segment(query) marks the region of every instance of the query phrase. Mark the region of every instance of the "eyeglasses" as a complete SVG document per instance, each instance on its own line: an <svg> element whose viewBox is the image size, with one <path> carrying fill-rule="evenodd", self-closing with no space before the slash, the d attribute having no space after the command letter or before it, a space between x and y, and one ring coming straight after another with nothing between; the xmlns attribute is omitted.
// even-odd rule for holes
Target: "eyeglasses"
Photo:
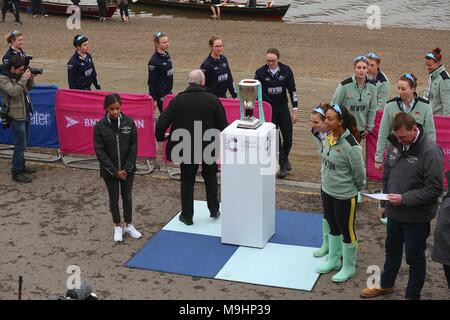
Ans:
<svg viewBox="0 0 450 320"><path fill-rule="evenodd" d="M221 45L215 45L212 47L217 48L221 48L225 46Z"/></svg>
<svg viewBox="0 0 450 320"><path fill-rule="evenodd" d="M375 53L371 52L367 54L367 58L374 59L380 59L380 57Z"/></svg>
<svg viewBox="0 0 450 320"><path fill-rule="evenodd" d="M415 82L413 74L409 73L406 73L402 76L410 80L414 83Z"/></svg>
<svg viewBox="0 0 450 320"><path fill-rule="evenodd" d="M355 62L360 61L365 61L367 62L368 60L366 56L364 56L360 55L362 56L357 56L354 60Z"/></svg>
<svg viewBox="0 0 450 320"><path fill-rule="evenodd" d="M312 110L314 111L312 112L316 112L318 113L325 117L326 116L324 110L319 106L318 106Z"/></svg>
<svg viewBox="0 0 450 320"><path fill-rule="evenodd" d="M334 110L342 116L343 116L342 111L339 105L338 104L334 104L331 106L333 110Z"/></svg>
<svg viewBox="0 0 450 320"><path fill-rule="evenodd" d="M435 53L429 52L425 55L426 58L430 58L436 61L438 60L434 54Z"/></svg>

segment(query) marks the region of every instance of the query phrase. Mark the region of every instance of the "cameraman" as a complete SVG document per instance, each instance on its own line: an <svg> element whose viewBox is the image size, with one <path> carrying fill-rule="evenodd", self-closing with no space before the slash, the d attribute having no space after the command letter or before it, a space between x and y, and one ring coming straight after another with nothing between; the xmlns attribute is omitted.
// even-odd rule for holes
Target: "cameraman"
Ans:
<svg viewBox="0 0 450 320"><path fill-rule="evenodd" d="M83 35L76 35L73 40L73 44L76 49L76 51L71 58L67 64L68 72L68 81L70 89L87 90L91 90L91 85L93 84L97 90L101 90L100 84L99 84L92 56L89 52L89 45L88 38Z"/></svg>
<svg viewBox="0 0 450 320"><path fill-rule="evenodd" d="M35 169L26 166L24 155L27 144L28 133L30 126L30 116L33 112L31 100L29 92L34 85L33 79L36 76L32 74L30 70L26 68L26 60L18 55L13 55L8 62L0 72L0 91L5 105L9 107L9 111L8 115L10 119L10 125L12 128L14 143L14 147L11 170L12 174L12 179L21 183L28 183L33 182L31 178L24 174L36 173Z"/></svg>

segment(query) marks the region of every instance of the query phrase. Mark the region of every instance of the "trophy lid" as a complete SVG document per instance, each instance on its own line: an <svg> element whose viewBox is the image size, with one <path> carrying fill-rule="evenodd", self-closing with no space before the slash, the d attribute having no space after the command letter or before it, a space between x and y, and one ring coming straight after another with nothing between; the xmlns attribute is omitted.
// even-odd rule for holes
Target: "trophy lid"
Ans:
<svg viewBox="0 0 450 320"><path fill-rule="evenodd" d="M240 86L244 86L253 87L259 85L260 85L260 81L255 79L243 79L237 84Z"/></svg>

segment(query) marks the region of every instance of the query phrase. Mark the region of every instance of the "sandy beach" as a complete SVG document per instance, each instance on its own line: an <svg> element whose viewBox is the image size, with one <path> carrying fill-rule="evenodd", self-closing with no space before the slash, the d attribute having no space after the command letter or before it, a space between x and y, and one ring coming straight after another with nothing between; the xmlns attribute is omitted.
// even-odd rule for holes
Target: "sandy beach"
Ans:
<svg viewBox="0 0 450 320"><path fill-rule="evenodd" d="M9 161L0 160L0 192L2 196L0 232L0 245L3 249L0 261L0 299L16 299L18 275L24 275L24 299L45 299L65 292L67 265L79 264L83 278L88 278L101 299L358 299L360 290L366 286L366 268L370 265L383 265L385 227L379 224L376 203L367 201L359 209L356 228L360 243L356 277L343 284L336 285L331 282L331 274L320 277L312 292L308 292L125 268L123 264L180 210L179 182L170 179L160 171L136 178L134 190L134 214L136 225L145 233L141 240L129 240L119 245L113 243L111 218L108 210L106 189L97 172L66 168L59 164L32 164L39 169L31 185L19 185L11 182ZM147 63L153 51L152 32L163 31L169 35L171 55L174 63L175 93L185 89L187 72L198 67L209 52L208 40L211 33L222 36L235 81L253 76L255 70L264 63L264 52L270 46L281 50L281 61L291 66L294 72L300 100L300 121L294 127L295 142L291 154L294 169L289 180L319 182L319 163L309 133L309 114L312 107L320 102L329 102L339 81L352 74L354 56L372 51L382 55L384 70L391 79L391 96L395 95L396 80L405 72L413 72L419 78L419 92L423 93L428 80L423 57L427 51L440 46L445 60L450 57L450 31L385 28L373 31L361 27L287 24L267 21L249 22L204 19L134 17L125 26L116 15L111 22L103 24L91 19L82 19L82 30L67 30L65 17L32 18L23 12L21 29L25 34L25 51L34 57L33 66L44 67L44 74L35 79L38 84L51 83L67 88L66 64L73 52L72 39L75 34L82 33L88 37L103 90L122 92L147 92ZM310 212L321 212L320 196L317 191L293 186L277 186L277 208ZM427 279L422 294L424 299L450 299L441 265L432 262L427 250ZM407 267L404 263L398 277L396 292L386 299L403 299L407 278ZM17 28L9 14L6 23L0 24L0 35L6 35ZM205 200L202 184L197 184L195 199ZM8 46L4 40L0 44L0 52L5 52ZM433 242L434 224L428 241L430 250Z"/></svg>

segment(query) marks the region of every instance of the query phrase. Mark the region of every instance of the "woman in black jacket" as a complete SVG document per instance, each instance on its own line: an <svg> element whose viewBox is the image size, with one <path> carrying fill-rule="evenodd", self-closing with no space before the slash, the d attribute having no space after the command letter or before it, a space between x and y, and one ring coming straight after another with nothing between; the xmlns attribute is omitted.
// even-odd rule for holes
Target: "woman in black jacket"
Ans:
<svg viewBox="0 0 450 320"><path fill-rule="evenodd" d="M123 241L123 233L127 233L132 237L137 239L143 235L131 224L132 220L132 189L134 177L136 170L137 146L137 130L134 121L120 112L121 106L121 97L117 94L112 94L105 97L104 106L106 113L105 117L96 124L94 130L94 144L97 157L100 163L100 175L104 180L106 184L109 196L109 203L114 225L114 241L119 242ZM118 202L119 200L119 185L123 203L125 227L121 221Z"/></svg>

